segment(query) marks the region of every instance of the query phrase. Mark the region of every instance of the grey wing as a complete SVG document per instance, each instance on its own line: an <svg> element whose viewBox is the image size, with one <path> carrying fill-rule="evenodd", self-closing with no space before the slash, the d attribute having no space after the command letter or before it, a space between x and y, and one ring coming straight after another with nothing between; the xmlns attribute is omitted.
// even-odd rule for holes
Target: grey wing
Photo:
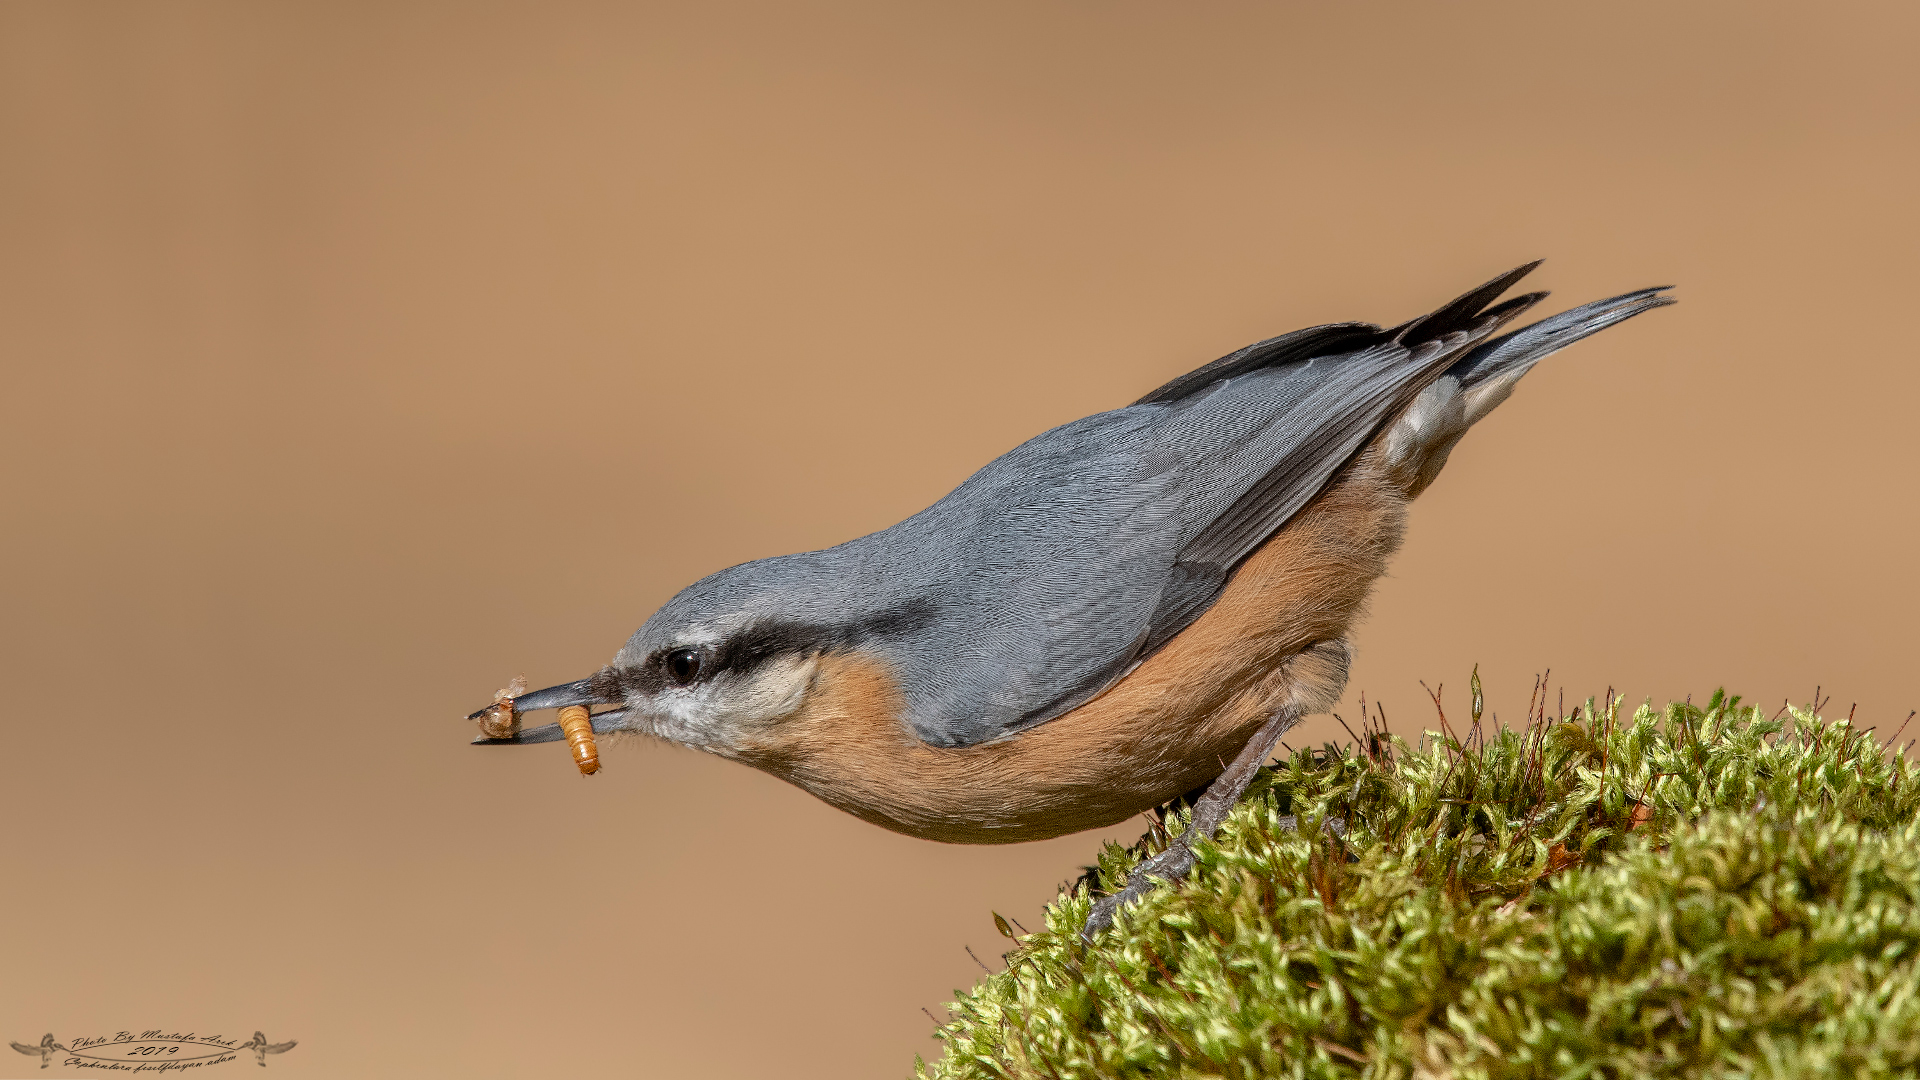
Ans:
<svg viewBox="0 0 1920 1080"><path fill-rule="evenodd" d="M43 1047L36 1045L31 1046L14 1041L9 1041L12 1048L21 1053L36 1056L40 1056L43 1052Z"/></svg>
<svg viewBox="0 0 1920 1080"><path fill-rule="evenodd" d="M1454 360L1545 297L1544 293L1527 294L1490 308L1486 306L1535 266L1535 262L1500 276L1421 319L1377 335L1366 347L1342 355L1314 356L1250 373L1208 392L1223 399L1213 413L1243 407L1231 397L1244 397L1265 411L1265 422L1224 453L1197 454L1191 486L1205 494L1197 503L1204 523L1183 543L1137 658L1148 656L1204 613L1215 602L1235 567L1310 502L1385 423ZM1219 424L1202 400L1191 407L1200 414L1186 425L1202 434L1193 440L1203 451L1208 429ZM1221 482L1208 475L1225 470L1229 475ZM1352 323L1321 330L1346 330Z"/></svg>
<svg viewBox="0 0 1920 1080"><path fill-rule="evenodd" d="M909 595L934 596L947 615L877 646L893 660L907 700L908 720L922 739L936 746L973 745L1058 716L1111 682L1136 653L1182 538L1181 460L1155 451L1150 440L1157 409L1103 413L1047 432L984 468L929 510L887 531L874 578Z"/></svg>
<svg viewBox="0 0 1920 1080"><path fill-rule="evenodd" d="M263 1047L264 1052L272 1054L284 1053L297 1045L297 1041L286 1041L288 1042L269 1044Z"/></svg>
<svg viewBox="0 0 1920 1080"><path fill-rule="evenodd" d="M1316 328L1250 347L1164 386L1135 405L1052 430L986 467L940 503L896 529L921 529L933 538L909 545L919 566L939 566L939 592L968 616L938 621L892 650L905 684L909 721L922 738L935 745L970 745L1010 734L1072 711L1107 687L1212 606L1237 564L1310 501L1395 411L1469 348L1539 299L1533 295L1481 310L1530 267L1523 267L1414 322L1386 331L1356 323ZM1314 350L1340 347L1350 350L1333 356Z"/></svg>

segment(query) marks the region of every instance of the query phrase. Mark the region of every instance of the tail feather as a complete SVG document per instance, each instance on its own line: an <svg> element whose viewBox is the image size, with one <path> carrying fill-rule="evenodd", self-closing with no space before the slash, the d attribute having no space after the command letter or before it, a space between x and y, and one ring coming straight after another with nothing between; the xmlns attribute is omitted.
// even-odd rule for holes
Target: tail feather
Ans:
<svg viewBox="0 0 1920 1080"><path fill-rule="evenodd" d="M1444 466L1454 445L1474 423L1482 419L1509 396L1519 380L1540 360L1584 338L1641 313L1677 302L1663 293L1668 286L1644 289L1579 307L1484 342L1474 347L1424 390L1389 427L1384 442L1384 464L1398 478L1410 498L1429 486Z"/></svg>
<svg viewBox="0 0 1920 1080"><path fill-rule="evenodd" d="M1463 391L1504 375L1518 375L1547 356L1604 329L1649 310L1676 303L1673 297L1659 295L1672 286L1661 286L1641 290L1584 305L1482 343L1445 372L1459 380Z"/></svg>
<svg viewBox="0 0 1920 1080"><path fill-rule="evenodd" d="M1501 294L1541 264L1540 259L1520 266L1458 297L1430 313L1386 330L1369 323L1339 323L1308 328L1253 344L1178 377L1135 401L1134 405L1164 403L1187 397L1223 380L1258 370L1317 357L1358 351L1392 341L1412 351L1452 335L1487 333L1522 313L1548 295L1544 292L1529 293L1489 307Z"/></svg>

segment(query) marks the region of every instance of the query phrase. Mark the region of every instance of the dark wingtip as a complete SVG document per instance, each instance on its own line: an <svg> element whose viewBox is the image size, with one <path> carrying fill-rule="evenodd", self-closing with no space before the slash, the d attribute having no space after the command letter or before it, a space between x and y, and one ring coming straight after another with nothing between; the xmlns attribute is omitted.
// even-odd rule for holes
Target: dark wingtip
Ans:
<svg viewBox="0 0 1920 1080"><path fill-rule="evenodd" d="M1479 313L1478 320L1491 320L1496 326L1506 324L1539 304L1551 295L1548 291L1542 290L1520 295L1487 308Z"/></svg>
<svg viewBox="0 0 1920 1080"><path fill-rule="evenodd" d="M1459 296L1429 314L1397 328L1396 340L1410 348L1464 328L1480 316L1488 305L1543 263L1545 259L1537 259L1515 268Z"/></svg>

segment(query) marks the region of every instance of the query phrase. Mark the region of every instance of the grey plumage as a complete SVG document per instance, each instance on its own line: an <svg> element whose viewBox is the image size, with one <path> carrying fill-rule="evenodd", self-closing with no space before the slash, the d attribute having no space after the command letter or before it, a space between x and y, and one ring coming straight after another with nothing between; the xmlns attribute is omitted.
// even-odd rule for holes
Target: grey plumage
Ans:
<svg viewBox="0 0 1920 1080"><path fill-rule="evenodd" d="M1397 415L1429 423L1440 461L1464 427L1497 403L1530 366L1551 351L1666 300L1647 290L1557 316L1501 338L1490 336L1545 294L1487 305L1533 267L1530 263L1421 318L1388 330L1357 322L1319 327L1258 343L1181 377L1125 408L1090 416L1043 433L986 466L929 508L885 530L824 550L762 560L721 571L682 591L636 631L609 671L657 672L663 654L693 643L746 656L791 649L860 649L888 660L904 694L905 720L932 746L967 746L998 739L1072 710L1115 681L1209 608L1239 563L1299 511Z"/></svg>

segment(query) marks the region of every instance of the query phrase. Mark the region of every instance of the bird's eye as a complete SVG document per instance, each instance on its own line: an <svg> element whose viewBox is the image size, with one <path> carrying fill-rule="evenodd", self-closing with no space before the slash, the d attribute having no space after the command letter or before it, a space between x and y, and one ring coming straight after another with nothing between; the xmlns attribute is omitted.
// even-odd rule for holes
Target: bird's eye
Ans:
<svg viewBox="0 0 1920 1080"><path fill-rule="evenodd" d="M665 664L668 672L675 682L681 685L688 685L698 677L701 669L701 655L697 649L680 649L666 656Z"/></svg>

